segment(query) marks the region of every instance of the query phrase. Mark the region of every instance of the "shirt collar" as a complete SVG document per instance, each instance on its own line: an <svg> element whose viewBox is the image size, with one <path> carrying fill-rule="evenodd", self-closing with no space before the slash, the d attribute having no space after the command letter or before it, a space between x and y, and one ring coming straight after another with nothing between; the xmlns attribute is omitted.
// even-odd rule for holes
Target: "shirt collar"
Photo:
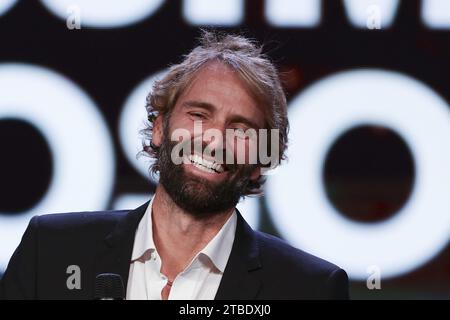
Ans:
<svg viewBox="0 0 450 320"><path fill-rule="evenodd" d="M220 230L210 242L201 250L199 254L203 254L207 256L212 262L219 271L223 273L225 269L234 241L237 222L237 215L235 210Z"/></svg>
<svg viewBox="0 0 450 320"><path fill-rule="evenodd" d="M146 210L144 215L141 220L136 231L134 244L133 246L133 250L131 258L132 262L139 259L143 257L145 253L149 250L155 250L156 248L154 244L153 238L152 225L152 206L154 198L153 196Z"/></svg>
<svg viewBox="0 0 450 320"><path fill-rule="evenodd" d="M195 256L194 260L197 260L201 254L207 256L218 270L223 273L229 258L234 241L237 223L237 215L235 210L233 213L219 231L209 243ZM147 252L157 251L153 240L152 223L152 206L154 198L153 196L144 215L140 222L136 231L132 255L132 262L142 258Z"/></svg>

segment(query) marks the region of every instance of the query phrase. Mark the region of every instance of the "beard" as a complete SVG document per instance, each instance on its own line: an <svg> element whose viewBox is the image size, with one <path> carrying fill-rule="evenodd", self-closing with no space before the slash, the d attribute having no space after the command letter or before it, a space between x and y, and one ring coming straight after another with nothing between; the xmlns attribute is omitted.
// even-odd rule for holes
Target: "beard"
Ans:
<svg viewBox="0 0 450 320"><path fill-rule="evenodd" d="M164 140L159 150L159 155L157 161L159 172L159 181L176 205L188 213L198 218L202 218L220 214L236 206L241 197L245 196L245 191L251 179L251 174L257 165L226 165L226 172L229 178L219 182L214 182L202 179L187 173L182 164L178 165L173 162L171 158L171 153L177 143L168 139L169 134L164 134Z"/></svg>

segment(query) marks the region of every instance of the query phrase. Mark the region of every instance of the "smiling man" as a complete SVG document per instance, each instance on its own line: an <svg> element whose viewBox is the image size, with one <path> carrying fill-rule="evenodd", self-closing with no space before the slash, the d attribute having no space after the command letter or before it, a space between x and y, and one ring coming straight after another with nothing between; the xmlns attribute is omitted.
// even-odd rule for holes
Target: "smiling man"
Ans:
<svg viewBox="0 0 450 320"><path fill-rule="evenodd" d="M45 299L49 298L82 299L94 299L94 285L97 274L108 273L120 275L125 285L127 299L348 299L348 277L339 267L290 246L280 239L251 229L235 207L243 196L261 194L265 170L275 167L283 157L287 144L288 125L286 99L275 67L254 42L240 36L204 32L199 46L187 55L181 63L171 67L166 75L156 83L147 100L149 126L144 131L145 137L143 153L155 159L152 171L159 174L159 182L155 194L149 202L134 210L47 215L33 218L10 262L1 284L0 293L6 299ZM271 153L270 162L263 161L264 155Z"/></svg>

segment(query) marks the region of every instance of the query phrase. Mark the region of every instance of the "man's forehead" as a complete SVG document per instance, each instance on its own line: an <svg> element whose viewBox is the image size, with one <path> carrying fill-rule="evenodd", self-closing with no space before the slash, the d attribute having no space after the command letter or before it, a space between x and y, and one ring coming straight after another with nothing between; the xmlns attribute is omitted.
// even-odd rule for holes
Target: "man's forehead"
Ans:
<svg viewBox="0 0 450 320"><path fill-rule="evenodd" d="M189 84L184 90L177 102L178 107L182 108L188 105L193 106L187 102L197 101L199 106L204 103L213 105L216 108L226 107L227 111L240 113L244 112L243 116L251 116L260 129L264 126L264 116L265 112L258 99L245 82L234 69L222 62L216 61L212 61L203 66L193 77Z"/></svg>
<svg viewBox="0 0 450 320"><path fill-rule="evenodd" d="M247 87L238 74L237 71L228 66L223 63L217 62L211 62L202 67L195 73L189 86L191 89L193 85L200 83L208 87L212 87L217 84L226 85L233 85L236 87L242 88L242 90L248 90Z"/></svg>
<svg viewBox="0 0 450 320"><path fill-rule="evenodd" d="M211 62L199 69L193 77L189 85L185 89L181 97L185 97L194 93L200 97L205 97L209 94L219 94L225 96L225 98L240 100L249 104L257 104L257 100L247 84L242 80L237 71L228 66L224 63L220 62Z"/></svg>

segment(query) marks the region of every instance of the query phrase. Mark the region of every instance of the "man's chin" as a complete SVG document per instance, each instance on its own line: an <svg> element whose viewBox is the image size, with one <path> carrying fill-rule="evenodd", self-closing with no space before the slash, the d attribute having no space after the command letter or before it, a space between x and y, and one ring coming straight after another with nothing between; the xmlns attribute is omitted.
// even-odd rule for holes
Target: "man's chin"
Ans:
<svg viewBox="0 0 450 320"><path fill-rule="evenodd" d="M173 184L165 187L172 199L178 206L197 218L204 218L219 214L235 206L237 203L234 198L229 198L232 192L224 192L223 187L223 182L219 181L209 181L191 173L183 172L183 175L178 182L179 187L175 189Z"/></svg>
<svg viewBox="0 0 450 320"><path fill-rule="evenodd" d="M209 183L202 182L202 181L195 178L191 179L188 178L182 188L176 196L172 198L177 205L182 208L188 213L198 218L203 218L212 216L223 212L234 206L230 203L224 203L218 199L222 197L221 193L215 192L217 188Z"/></svg>

